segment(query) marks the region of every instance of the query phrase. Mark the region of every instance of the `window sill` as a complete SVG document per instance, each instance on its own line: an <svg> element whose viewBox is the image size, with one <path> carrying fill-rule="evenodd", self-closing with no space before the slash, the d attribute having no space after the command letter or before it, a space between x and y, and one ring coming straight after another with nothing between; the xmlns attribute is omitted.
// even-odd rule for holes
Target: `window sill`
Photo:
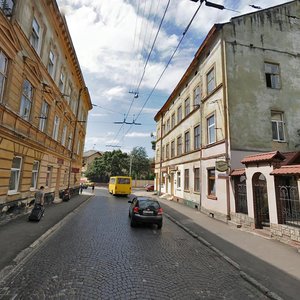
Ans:
<svg viewBox="0 0 300 300"><path fill-rule="evenodd" d="M16 195L21 193L17 191L8 191L7 195Z"/></svg>
<svg viewBox="0 0 300 300"><path fill-rule="evenodd" d="M185 193L190 193L190 190L184 190Z"/></svg>
<svg viewBox="0 0 300 300"><path fill-rule="evenodd" d="M200 191L194 191L194 194L200 195Z"/></svg>
<svg viewBox="0 0 300 300"><path fill-rule="evenodd" d="M207 195L207 198L213 200L217 200L217 197L213 195Z"/></svg>

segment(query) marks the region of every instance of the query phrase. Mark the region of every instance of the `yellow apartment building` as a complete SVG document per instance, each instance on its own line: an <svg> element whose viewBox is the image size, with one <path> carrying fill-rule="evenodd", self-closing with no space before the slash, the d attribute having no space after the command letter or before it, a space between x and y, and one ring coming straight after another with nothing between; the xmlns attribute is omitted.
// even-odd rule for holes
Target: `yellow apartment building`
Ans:
<svg viewBox="0 0 300 300"><path fill-rule="evenodd" d="M17 207L25 207L32 201L35 190L41 185L45 186L45 190L49 201L59 197L60 192L69 187L75 192L80 182L80 175L88 112L92 107L90 97L80 67L67 25L64 17L60 12L55 0L47 0L36 1L30 0L14 1L1 1L0 8L0 211L4 212Z"/></svg>

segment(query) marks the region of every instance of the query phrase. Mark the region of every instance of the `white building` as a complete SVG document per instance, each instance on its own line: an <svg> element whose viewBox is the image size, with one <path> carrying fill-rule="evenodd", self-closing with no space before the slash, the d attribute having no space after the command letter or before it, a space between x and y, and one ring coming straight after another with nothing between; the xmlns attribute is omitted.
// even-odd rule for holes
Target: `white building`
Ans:
<svg viewBox="0 0 300 300"><path fill-rule="evenodd" d="M236 170L245 167L241 162L244 157L274 151L286 152L299 150L300 142L299 130L300 118L300 22L292 16L300 16L300 0L291 2L231 19L228 23L214 25L199 48L192 62L168 99L155 117L157 124L156 159L155 171L156 175L156 189L162 193L170 194L173 200L182 202L222 220L233 219L237 222L246 218L248 225L258 228L263 225L255 219L253 194L251 187L247 186L247 195L246 208L242 209L237 208L235 196L234 180L235 176L230 176L232 172L240 179L251 182L252 178L245 178L245 170ZM269 223L277 224L280 218L269 215ZM274 156L266 162L273 166L266 171L274 172ZM274 181L269 186L275 195L274 175L267 178ZM248 171L249 176L254 176L255 172ZM268 207L274 207L275 203L270 203ZM279 212L273 209L274 215ZM286 157L282 156L280 162Z"/></svg>

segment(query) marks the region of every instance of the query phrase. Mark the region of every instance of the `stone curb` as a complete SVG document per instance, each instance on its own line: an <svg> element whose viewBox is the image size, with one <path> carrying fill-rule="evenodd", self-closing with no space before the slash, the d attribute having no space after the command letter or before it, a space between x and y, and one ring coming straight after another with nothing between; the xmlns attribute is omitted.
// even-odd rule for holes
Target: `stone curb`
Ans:
<svg viewBox="0 0 300 300"><path fill-rule="evenodd" d="M239 264L230 258L221 251L215 247L203 238L198 235L187 227L168 214L164 213L165 216L193 237L206 246L219 255L224 259L237 270L239 271L241 277L248 282L253 286L259 290L266 296L271 299L276 300L284 300L280 296L275 293L271 291L252 277L241 270L241 268Z"/></svg>
<svg viewBox="0 0 300 300"><path fill-rule="evenodd" d="M5 267L1 270L0 271L0 283L3 283L13 273L18 271L21 267L30 257L33 253L39 249L39 248L53 233L60 228L75 214L80 210L82 206L84 206L87 202L88 201L96 195L91 195L88 198L73 210L69 212L66 216L57 223L50 228L41 236L29 246L25 249L20 252L13 260L11 264Z"/></svg>

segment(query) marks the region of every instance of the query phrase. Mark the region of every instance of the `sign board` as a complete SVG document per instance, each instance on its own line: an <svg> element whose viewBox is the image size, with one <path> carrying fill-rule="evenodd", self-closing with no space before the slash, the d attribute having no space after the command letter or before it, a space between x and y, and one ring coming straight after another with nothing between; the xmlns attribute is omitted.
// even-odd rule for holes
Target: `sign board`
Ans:
<svg viewBox="0 0 300 300"><path fill-rule="evenodd" d="M57 159L57 163L61 165L64 164L64 159L58 158Z"/></svg>
<svg viewBox="0 0 300 300"><path fill-rule="evenodd" d="M79 173L79 168L72 168L71 171L73 173Z"/></svg>
<svg viewBox="0 0 300 300"><path fill-rule="evenodd" d="M225 161L223 161L219 160L221 161L216 161L216 169L220 172L224 172L228 170L228 163Z"/></svg>

